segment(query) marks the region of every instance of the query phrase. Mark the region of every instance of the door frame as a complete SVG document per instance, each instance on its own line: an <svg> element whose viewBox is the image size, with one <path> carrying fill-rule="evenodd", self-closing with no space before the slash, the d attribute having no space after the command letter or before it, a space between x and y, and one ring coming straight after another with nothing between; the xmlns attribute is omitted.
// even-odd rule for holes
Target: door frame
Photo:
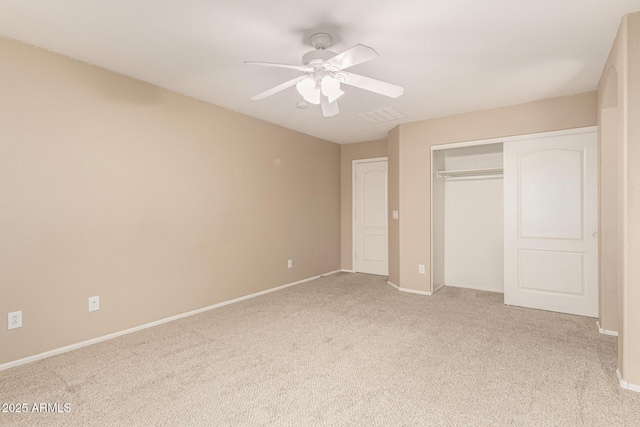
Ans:
<svg viewBox="0 0 640 427"><path fill-rule="evenodd" d="M371 163L386 161L388 166L388 157L378 157L376 158L372 158L352 160L352 178L351 182L352 196L352 213L351 217L352 221L352 271L356 273L356 267L355 269L356 261L356 204L356 164ZM388 180L387 182L386 196L387 200L387 210L388 208ZM388 262L388 255L387 257L387 264Z"/></svg>
<svg viewBox="0 0 640 427"><path fill-rule="evenodd" d="M433 237L433 214L434 210L433 199L433 188L435 172L433 169L434 165L433 152L445 149L466 147L524 140L544 138L574 134L597 132L599 126L589 126L555 131L538 132L513 136L501 137L452 143L440 144L431 146L430 155L431 176L430 189L430 209L429 213L430 227L430 262L431 267L430 272L431 292L433 293L446 284L443 285L434 290L433 275L434 256ZM600 304L600 297L597 302ZM597 278L599 287L599 278ZM598 253L598 261L600 256Z"/></svg>

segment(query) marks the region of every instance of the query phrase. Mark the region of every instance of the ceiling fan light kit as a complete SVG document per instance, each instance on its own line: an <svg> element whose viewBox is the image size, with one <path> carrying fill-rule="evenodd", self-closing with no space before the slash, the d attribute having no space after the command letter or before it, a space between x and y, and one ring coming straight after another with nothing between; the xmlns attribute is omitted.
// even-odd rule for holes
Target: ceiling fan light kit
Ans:
<svg viewBox="0 0 640 427"><path fill-rule="evenodd" d="M395 98L403 94L403 87L345 71L345 69L370 60L378 56L375 50L367 46L360 44L354 46L339 54L327 50L333 40L329 34L323 33L318 33L310 36L310 42L316 49L303 55L301 66L295 65L250 61L244 62L248 64L294 69L304 72L305 76L300 76L276 86L252 97L251 100L261 100L295 85L298 92L306 102L321 106L324 117L332 117L339 113L337 101L345 92L341 89L341 83L390 97Z"/></svg>
<svg viewBox="0 0 640 427"><path fill-rule="evenodd" d="M296 84L296 88L299 94L303 96L304 100L310 103L318 105L320 104L320 92L317 88L316 82L312 79L306 78Z"/></svg>
<svg viewBox="0 0 640 427"><path fill-rule="evenodd" d="M311 76L297 83L296 88L300 95L308 102L316 105L320 105L320 98L321 94L328 98L329 103L333 103L337 99L345 93L340 88L340 82L332 76L326 75L319 80Z"/></svg>
<svg viewBox="0 0 640 427"><path fill-rule="evenodd" d="M333 102L345 93L340 88L340 82L334 78L330 76L324 76L321 81L321 88L322 94L326 96L330 103Z"/></svg>

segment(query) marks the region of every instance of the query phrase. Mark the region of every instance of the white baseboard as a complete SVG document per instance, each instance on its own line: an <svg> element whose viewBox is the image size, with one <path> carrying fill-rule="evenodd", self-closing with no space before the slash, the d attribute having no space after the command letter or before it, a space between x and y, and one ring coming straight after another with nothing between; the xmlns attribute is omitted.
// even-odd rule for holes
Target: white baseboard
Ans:
<svg viewBox="0 0 640 427"><path fill-rule="evenodd" d="M618 379L620 387L624 389L636 392L640 392L640 385L631 384L626 381L626 380L622 379L622 376L619 369L616 370L616 375Z"/></svg>
<svg viewBox="0 0 640 427"><path fill-rule="evenodd" d="M446 284L438 284L440 285L435 285L435 289L433 291L434 295L435 293L436 292L446 286L444 285Z"/></svg>
<svg viewBox="0 0 640 427"><path fill-rule="evenodd" d="M432 292L416 290L407 288L403 288L401 286L398 290L402 292L410 293L414 294L430 296L432 295Z"/></svg>
<svg viewBox="0 0 640 427"><path fill-rule="evenodd" d="M265 290L202 308L169 317L145 324L99 337L76 343L13 361L0 364L0 371L29 363L46 358L64 353L118 337L145 329L201 313L245 300L269 293L281 290L286 288L340 272L344 270L335 270L330 272L319 275Z"/></svg>
<svg viewBox="0 0 640 427"><path fill-rule="evenodd" d="M395 284L389 281L386 282L397 290L403 292L421 295L425 295L430 296L433 294L431 292L416 290L411 289L407 288L402 288Z"/></svg>
<svg viewBox="0 0 640 427"><path fill-rule="evenodd" d="M616 331L607 330L600 327L599 320L597 320L596 323L597 329L598 327L598 332L605 335L614 336L618 337L618 332Z"/></svg>
<svg viewBox="0 0 640 427"><path fill-rule="evenodd" d="M355 273L355 271L353 270L346 269L342 269L338 271L342 272L351 273Z"/></svg>
<svg viewBox="0 0 640 427"><path fill-rule="evenodd" d="M397 285L389 281L387 281L388 284L397 290L400 290L400 287Z"/></svg>
<svg viewBox="0 0 640 427"><path fill-rule="evenodd" d="M486 292L500 293L504 293L504 289L502 290L491 289L480 287L474 287L462 285L452 284L447 283L446 286L449 287L453 287L467 289L476 290Z"/></svg>

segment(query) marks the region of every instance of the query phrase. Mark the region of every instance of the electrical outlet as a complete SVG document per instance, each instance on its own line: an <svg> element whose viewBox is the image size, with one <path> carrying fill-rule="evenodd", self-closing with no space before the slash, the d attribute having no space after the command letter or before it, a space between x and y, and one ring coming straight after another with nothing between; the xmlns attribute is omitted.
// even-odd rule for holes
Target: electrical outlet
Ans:
<svg viewBox="0 0 640 427"><path fill-rule="evenodd" d="M99 310L99 296L94 296L89 298L89 312L95 311Z"/></svg>
<svg viewBox="0 0 640 427"><path fill-rule="evenodd" d="M425 265L419 265L419 274L425 274Z"/></svg>
<svg viewBox="0 0 640 427"><path fill-rule="evenodd" d="M292 260L290 260L292 259L288 260L288 268L291 269L292 267Z"/></svg>
<svg viewBox="0 0 640 427"><path fill-rule="evenodd" d="M17 312L12 312L8 313L8 328L9 330L22 327L22 311L15 311Z"/></svg>

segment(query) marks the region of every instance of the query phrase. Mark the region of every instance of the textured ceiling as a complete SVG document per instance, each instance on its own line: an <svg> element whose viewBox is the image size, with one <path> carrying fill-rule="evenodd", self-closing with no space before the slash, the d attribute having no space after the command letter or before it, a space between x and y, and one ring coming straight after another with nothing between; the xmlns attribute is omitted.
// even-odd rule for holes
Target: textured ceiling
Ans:
<svg viewBox="0 0 640 427"><path fill-rule="evenodd" d="M252 0L0 0L0 30L1 34L239 112L330 141L345 143L385 138L387 131L400 123L594 90L623 14L640 9L640 0L480 0L323 0ZM262 101L249 101L250 97L300 74L295 70L245 65L246 60L299 64L303 54L312 49L307 38L315 32L328 32L336 39L331 49L338 53L358 43L373 47L381 56L348 70L404 86L405 94L395 100L343 85L346 94L339 100L341 114L331 118L323 117L318 105L302 110L295 106L301 98L293 87ZM355 114L391 105L407 118L372 125Z"/></svg>

